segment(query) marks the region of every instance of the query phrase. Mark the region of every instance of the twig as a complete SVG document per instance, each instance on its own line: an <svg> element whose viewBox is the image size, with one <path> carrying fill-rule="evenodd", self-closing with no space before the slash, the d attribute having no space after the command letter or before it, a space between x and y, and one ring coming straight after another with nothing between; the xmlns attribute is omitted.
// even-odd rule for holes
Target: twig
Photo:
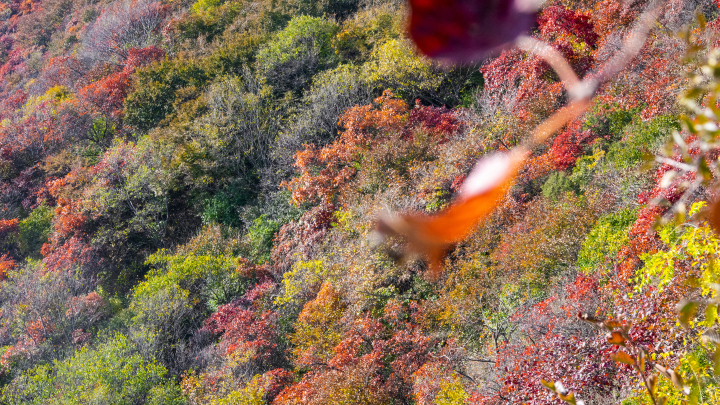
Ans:
<svg viewBox="0 0 720 405"><path fill-rule="evenodd" d="M517 39L516 44L521 49L534 54L542 58L553 68L560 78L565 88L572 94L574 89L578 88L582 83L570 65L560 52L548 44L544 42L528 36L522 36Z"/></svg>
<svg viewBox="0 0 720 405"><path fill-rule="evenodd" d="M477 385L477 383L474 379L463 372L458 370L454 370L456 373L466 378L472 382L472 383Z"/></svg>
<svg viewBox="0 0 720 405"><path fill-rule="evenodd" d="M467 361L482 362L489 363L493 363L497 362L495 360L485 359L480 359L466 358Z"/></svg>
<svg viewBox="0 0 720 405"><path fill-rule="evenodd" d="M672 159L665 157L660 156L656 156L654 160L658 163L665 164L669 165L686 172L697 172L696 168L691 165L676 161Z"/></svg>
<svg viewBox="0 0 720 405"><path fill-rule="evenodd" d="M598 86L607 80L613 77L628 64L638 53L644 44L651 27L657 18L660 11L660 6L663 2L660 0L654 0L638 19L637 23L626 40L623 47L617 55L604 65L600 71L594 78Z"/></svg>
<svg viewBox="0 0 720 405"><path fill-rule="evenodd" d="M644 383L646 390L650 397L653 404L653 405L657 405L657 400L654 393L652 388L649 384L648 379L645 377L644 370L642 370L636 365L634 365L633 368L638 371L639 374Z"/></svg>
<svg viewBox="0 0 720 405"><path fill-rule="evenodd" d="M611 60L604 64L598 74L580 81L570 65L560 52L543 42L527 36L522 36L517 40L517 44L520 48L533 53L543 58L557 73L573 101L568 105L552 115L534 130L531 140L527 146L530 149L542 143L554 133L568 123L582 114L590 106L590 101L602 83L612 78L629 64L643 46L653 23L656 19L660 10L661 0L654 0L639 18L626 40L622 49Z"/></svg>
<svg viewBox="0 0 720 405"><path fill-rule="evenodd" d="M502 139L498 139L498 141L503 145L501 146L505 147L506 151L510 151L510 148L504 143Z"/></svg>
<svg viewBox="0 0 720 405"><path fill-rule="evenodd" d="M582 114L587 109L590 104L588 99L574 101L569 105L560 109L535 128L526 148L531 149L541 144L553 134L572 120Z"/></svg>

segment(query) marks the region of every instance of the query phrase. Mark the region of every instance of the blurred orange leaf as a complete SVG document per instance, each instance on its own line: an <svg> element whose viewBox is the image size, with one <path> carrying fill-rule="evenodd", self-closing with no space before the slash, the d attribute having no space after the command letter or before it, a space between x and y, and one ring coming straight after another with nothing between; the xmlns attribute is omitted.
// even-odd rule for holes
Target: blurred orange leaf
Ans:
<svg viewBox="0 0 720 405"><path fill-rule="evenodd" d="M495 154L480 160L463 184L458 199L442 212L434 215L412 214L382 219L379 224L378 229L381 233L402 236L408 241L412 250L425 255L430 262L431 271L430 276L435 279L438 277L446 250L452 245L463 240L485 219L493 212L499 199L503 197L512 184L524 160L526 153L520 149L510 153Z"/></svg>
<svg viewBox="0 0 720 405"><path fill-rule="evenodd" d="M635 358L624 352L620 351L610 356L612 359L617 362L626 364L631 365L635 364Z"/></svg>
<svg viewBox="0 0 720 405"><path fill-rule="evenodd" d="M617 331L613 331L607 335L607 342L614 345L623 346L625 345L626 340L622 335L621 333Z"/></svg>

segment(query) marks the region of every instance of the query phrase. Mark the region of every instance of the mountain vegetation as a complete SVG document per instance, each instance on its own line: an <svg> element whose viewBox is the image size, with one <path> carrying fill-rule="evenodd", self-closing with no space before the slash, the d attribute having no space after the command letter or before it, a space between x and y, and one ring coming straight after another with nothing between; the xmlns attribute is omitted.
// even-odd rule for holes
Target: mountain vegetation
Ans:
<svg viewBox="0 0 720 405"><path fill-rule="evenodd" d="M409 404L720 404L720 268L720 166L720 0L549 0L535 5L506 0L0 0L0 404L236 405Z"/></svg>

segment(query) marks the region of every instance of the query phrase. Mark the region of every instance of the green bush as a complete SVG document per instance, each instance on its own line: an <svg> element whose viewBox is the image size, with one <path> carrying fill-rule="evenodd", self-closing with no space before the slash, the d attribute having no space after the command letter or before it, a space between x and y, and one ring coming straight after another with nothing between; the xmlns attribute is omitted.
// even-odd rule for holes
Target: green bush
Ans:
<svg viewBox="0 0 720 405"><path fill-rule="evenodd" d="M605 160L606 153L601 147L597 146L592 153L578 158L570 174L563 172L555 172L550 175L542 187L542 192L543 196L557 202L559 197L569 192L577 194L584 193L592 182L593 182L598 171L602 172L605 167L606 159Z"/></svg>
<svg viewBox="0 0 720 405"><path fill-rule="evenodd" d="M183 405L187 403L180 387L177 383L171 381L165 384L153 386L149 393L146 401L146 405Z"/></svg>
<svg viewBox="0 0 720 405"><path fill-rule="evenodd" d="M204 224L208 225L215 223L237 228L242 226L239 209L249 203L254 195L251 191L243 188L230 186L217 192L202 202L203 210L201 216Z"/></svg>
<svg viewBox="0 0 720 405"><path fill-rule="evenodd" d="M628 169L633 168L642 163L644 154L653 153L670 135L674 131L680 130L680 126L678 120L672 116L660 116L648 122L642 121L636 118L635 121L624 129L624 137L618 142L611 145L606 158L618 169Z"/></svg>
<svg viewBox="0 0 720 405"><path fill-rule="evenodd" d="M267 215L262 215L256 219L248 230L246 235L246 239L248 243L248 255L255 263L262 264L270 261L270 255L273 245L274 236L280 229L283 224L281 221L269 219Z"/></svg>
<svg viewBox="0 0 720 405"><path fill-rule="evenodd" d="M285 29L276 34L274 38L259 51L257 59L257 67L260 74L265 76L278 92L295 91L302 89L309 84L312 78L319 70L323 70L331 66L334 62L334 53L332 47L332 40L339 28L337 24L322 18L305 16L294 17Z"/></svg>
<svg viewBox="0 0 720 405"><path fill-rule="evenodd" d="M360 61L365 62L371 57L373 50L390 40L401 38L405 27L404 14L393 7L378 7L362 10L344 22L334 40L333 46L336 52L342 60L356 63Z"/></svg>
<svg viewBox="0 0 720 405"><path fill-rule="evenodd" d="M126 122L141 132L147 132L162 122L168 122L177 115L182 116L183 107L194 101L202 100L201 96L208 85L217 77L227 75L245 75L254 63L256 54L261 44L265 42L267 36L251 34L236 34L211 49L212 51L199 57L184 54L138 70L134 76L133 89L125 100ZM195 117L186 117L191 122Z"/></svg>
<svg viewBox="0 0 720 405"><path fill-rule="evenodd" d="M482 83L482 75L478 73L479 66L473 65L451 68L445 68L416 52L416 48L406 39L392 39L374 48L370 61L364 64L362 69L369 84L378 92L388 89L408 102L413 103L418 99L427 104L451 107L467 101L477 92Z"/></svg>
<svg viewBox="0 0 720 405"><path fill-rule="evenodd" d="M210 0L201 0L191 7L191 12L177 21L177 25L172 33L178 41L186 41L194 44L201 37L211 42L223 33L242 13L244 4L243 0L237 1L230 1L226 2ZM216 6L212 8L212 4L217 2Z"/></svg>
<svg viewBox="0 0 720 405"><path fill-rule="evenodd" d="M261 82L255 82L252 77L245 80L235 76L222 76L210 85L203 96L206 106L206 113L189 124L185 132L185 138L176 157L180 169L186 173L187 186L195 192L204 212L205 223L216 222L236 226L237 208L249 202L262 191L261 175L271 169L273 161L272 150L283 122L283 103L276 100L270 87Z"/></svg>
<svg viewBox="0 0 720 405"><path fill-rule="evenodd" d="M195 14L208 11L212 11L222 4L222 0L197 0L190 9L191 13L195 13Z"/></svg>
<svg viewBox="0 0 720 405"><path fill-rule="evenodd" d="M179 373L187 369L192 354L186 340L202 326L203 320L220 306L231 301L243 293L249 281L237 272L238 262L236 258L225 254L215 255L206 255L183 251L172 254L165 250L161 250L148 258L147 263L153 267L144 281L138 284L133 291L129 309L132 313L130 324L130 333L134 340L143 342L143 354L159 359L172 373Z"/></svg>
<svg viewBox="0 0 720 405"><path fill-rule="evenodd" d="M54 210L43 203L31 212L29 216L23 220L19 222L19 229L17 239L19 249L24 256L36 259L43 258L40 252L44 243L48 243L48 238L52 231L52 222L54 215Z"/></svg>
<svg viewBox="0 0 720 405"><path fill-rule="evenodd" d="M284 27L296 12L282 9L284 2L279 2L272 0L264 0L249 2L245 0L220 0L216 2L212 0L204 0L198 2L191 12L177 20L171 29L170 35L177 41L181 48L197 51L200 56L205 53L203 48L197 49L198 43L217 45L224 42L232 41L234 37L243 35L247 33L262 35L274 32ZM237 27L243 27L240 31Z"/></svg>
<svg viewBox="0 0 720 405"><path fill-rule="evenodd" d="M197 63L206 73L208 78L212 78L224 75L233 74L245 74L248 69L254 64L257 53L260 48L267 40L268 35L252 34L239 34L235 33L230 37L225 39L208 54L198 59Z"/></svg>
<svg viewBox="0 0 720 405"><path fill-rule="evenodd" d="M345 18L357 10L361 2L360 0L286 0L281 4L282 10L291 15L306 15L318 17L324 17L326 16L341 20Z"/></svg>
<svg viewBox="0 0 720 405"><path fill-rule="evenodd" d="M146 302L154 300L156 295L161 292L175 291L179 294L198 304L206 305L208 311L213 311L220 305L230 302L234 298L241 294L247 281L237 273L238 262L235 257L224 255L217 256L183 253L171 254L165 250L161 250L147 258L147 264L154 266L144 281L139 284L135 288L131 305L140 317Z"/></svg>
<svg viewBox="0 0 720 405"><path fill-rule="evenodd" d="M180 57L165 61L136 71L134 78L133 90L125 100L125 122L140 132L146 132L155 127L167 116L175 111L176 92L183 88L194 87L201 87L208 82L210 78L207 72L191 59Z"/></svg>
<svg viewBox="0 0 720 405"><path fill-rule="evenodd" d="M596 223L587 236L578 255L577 263L580 270L587 274L597 272L603 272L609 270L617 254L628 240L627 230L633 224L636 218L636 211L628 208L615 213L611 213L600 218Z"/></svg>
<svg viewBox="0 0 720 405"><path fill-rule="evenodd" d="M587 191L587 187L594 179L597 172L602 170L606 161L605 159L606 153L601 147L596 147L592 153L581 157L577 160L571 174L568 178L572 184L573 189L576 193Z"/></svg>
<svg viewBox="0 0 720 405"><path fill-rule="evenodd" d="M116 334L94 348L86 346L75 352L73 356L63 361L57 361L51 366L41 365L25 373L3 389L3 402L8 403L51 404L106 404L129 405L144 403L148 394L155 386L166 382L167 369L152 359L147 359L140 355L137 348L125 335ZM174 402L164 402L169 405Z"/></svg>
<svg viewBox="0 0 720 405"><path fill-rule="evenodd" d="M546 198L556 201L561 196L568 192L573 192L577 191L577 187L565 172L552 172L542 187L542 195Z"/></svg>
<svg viewBox="0 0 720 405"><path fill-rule="evenodd" d="M146 256L175 238L183 238L182 230L175 228L173 232L167 232L177 216L187 223L192 215L182 211L180 200L171 211L170 205L175 182L174 173L168 166L174 149L171 144L156 142L144 136L136 143L119 141L106 152L100 163L96 165L93 178L83 191L84 202L83 209L90 219L94 228L91 243L97 249L103 251L108 259L102 269L101 280L109 292L128 287L126 283L133 282L135 277L144 270L143 263Z"/></svg>
<svg viewBox="0 0 720 405"><path fill-rule="evenodd" d="M291 270L285 273L281 283L282 289L280 294L275 297L274 304L279 307L294 310L299 310L312 294L317 292L322 283L326 281L335 281L337 277L333 268L322 260L316 260L306 261L300 260L293 265Z"/></svg>
<svg viewBox="0 0 720 405"><path fill-rule="evenodd" d="M431 60L418 54L408 40L392 39L375 49L371 61L366 64L364 70L367 74L368 81L377 89L389 89L403 98L410 100L428 94L437 92L443 80L442 76L435 68Z"/></svg>
<svg viewBox="0 0 720 405"><path fill-rule="evenodd" d="M586 115L586 118L583 124L583 130L591 129L595 133L602 136L610 135L614 139L622 135L625 128L638 118L639 109L629 110L620 109L613 105L599 104L592 108L590 112Z"/></svg>
<svg viewBox="0 0 720 405"><path fill-rule="evenodd" d="M291 198L291 193L287 191L282 191L271 195L263 196L264 198L253 206L246 206L242 211L241 220L245 228L240 244L241 248L240 254L257 264L268 263L271 259L271 251L273 247L275 236L282 226L300 218L304 211L293 204Z"/></svg>

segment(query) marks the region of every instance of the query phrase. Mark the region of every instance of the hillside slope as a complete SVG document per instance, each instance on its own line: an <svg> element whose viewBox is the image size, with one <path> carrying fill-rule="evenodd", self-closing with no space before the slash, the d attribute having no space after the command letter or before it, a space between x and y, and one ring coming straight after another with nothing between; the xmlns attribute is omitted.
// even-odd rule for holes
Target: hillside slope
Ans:
<svg viewBox="0 0 720 405"><path fill-rule="evenodd" d="M424 250L408 256L402 238L378 239L377 220L399 213L437 214L453 204L478 159L510 150L526 141L537 126L568 102L569 96L556 72L539 56L511 47L480 62L451 66L420 55L407 33L408 5L398 0L160 0L13 0L0 4L0 404L564 404L543 382L557 382L589 404L685 403L720 403L715 364L718 236L714 232L718 79L719 3L708 0L667 0L639 54L617 75L601 86L586 112L532 150L513 185L484 222L433 267ZM531 34L557 49L580 77L594 74L617 54L648 1L562 0L544 3Z"/></svg>

